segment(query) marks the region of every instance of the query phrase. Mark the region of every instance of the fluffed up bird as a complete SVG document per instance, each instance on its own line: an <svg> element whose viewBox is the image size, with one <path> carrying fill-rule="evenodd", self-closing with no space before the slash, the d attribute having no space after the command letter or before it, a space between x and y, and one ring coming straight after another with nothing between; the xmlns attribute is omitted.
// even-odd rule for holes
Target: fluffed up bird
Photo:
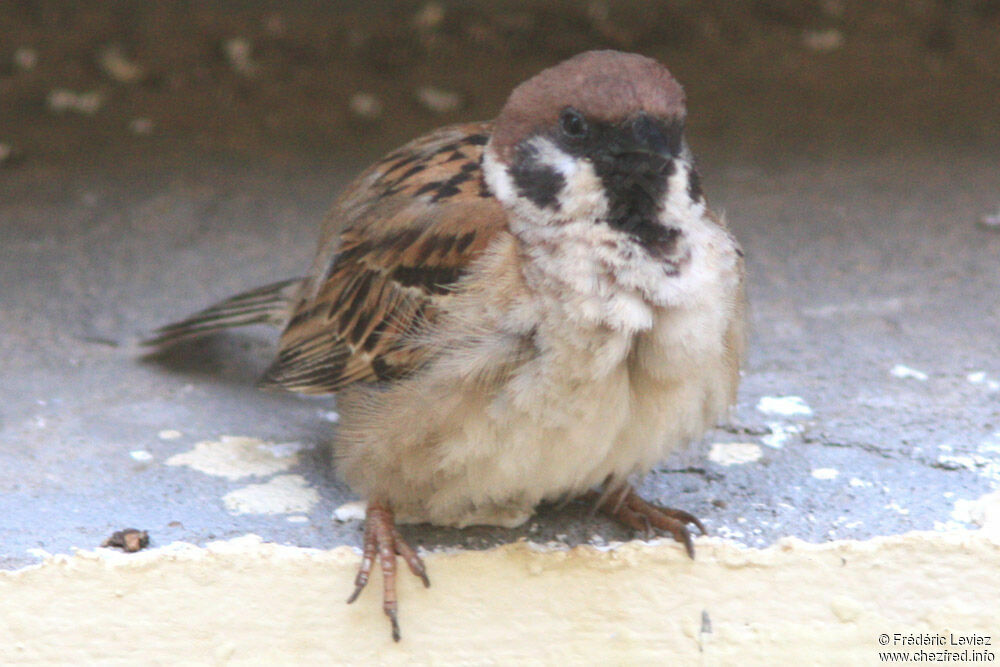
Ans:
<svg viewBox="0 0 1000 667"><path fill-rule="evenodd" d="M666 68L648 57L611 51L584 52L531 78L514 90L495 121L445 127L410 142L363 172L338 198L325 222L319 248L307 277L247 292L158 331L154 345L231 326L266 321L284 325L277 355L261 384L314 394L336 393L341 420L334 445L336 466L348 485L368 501L361 564L351 602L363 589L376 560L384 573L383 607L397 639L396 557L401 555L411 571L428 584L424 563L398 532L396 522L426 522L449 526L522 524L542 501L593 494L602 510L636 529L667 530L694 556L689 524L704 530L694 515L644 502L628 483L723 417L735 398L744 346L743 253L723 222L708 209L684 132L686 110L684 91Z"/></svg>

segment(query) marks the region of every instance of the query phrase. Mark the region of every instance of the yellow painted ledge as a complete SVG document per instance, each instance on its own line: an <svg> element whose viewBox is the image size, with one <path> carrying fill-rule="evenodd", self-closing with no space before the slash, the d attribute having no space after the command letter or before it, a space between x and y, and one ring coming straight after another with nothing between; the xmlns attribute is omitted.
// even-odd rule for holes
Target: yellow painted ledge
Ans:
<svg viewBox="0 0 1000 667"><path fill-rule="evenodd" d="M381 581L378 575L355 605L345 605L360 556L348 547L322 551L265 544L253 535L201 548L180 544L134 554L100 550L47 558L43 564L0 575L0 663L117 664L376 664L381 663L502 664L775 664L776 657L789 664L879 664L879 650L920 647L880 646L879 634L991 635L994 655L1000 638L1000 530L921 532L860 542L844 541L815 545L789 538L767 549L749 549L718 539L697 539L698 560L691 562L674 542L550 550L521 543L487 551L427 554L426 559L433 586L425 590L406 572L400 582L402 642L394 644L379 606Z"/></svg>

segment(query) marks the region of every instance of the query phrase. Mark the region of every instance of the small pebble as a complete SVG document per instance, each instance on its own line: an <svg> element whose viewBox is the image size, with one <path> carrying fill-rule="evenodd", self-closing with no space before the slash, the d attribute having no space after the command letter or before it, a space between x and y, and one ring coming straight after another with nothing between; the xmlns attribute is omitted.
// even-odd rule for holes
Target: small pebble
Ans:
<svg viewBox="0 0 1000 667"><path fill-rule="evenodd" d="M13 61L16 67L23 71L31 71L37 66L38 60L37 50L29 47L20 47L13 53Z"/></svg>
<svg viewBox="0 0 1000 667"><path fill-rule="evenodd" d="M838 30L834 29L810 31L803 32L802 41L804 46L811 51L823 53L835 51L843 45L844 38L842 33Z"/></svg>
<svg viewBox="0 0 1000 667"><path fill-rule="evenodd" d="M425 86L417 89L415 92L417 99L425 108L435 113L442 114L452 112L458 110L463 105L463 97L457 92L430 86Z"/></svg>
<svg viewBox="0 0 1000 667"><path fill-rule="evenodd" d="M98 57L98 64L107 76L121 83L131 84L141 81L145 76L145 71L142 66L128 58L118 45L110 45L102 49Z"/></svg>
<svg viewBox="0 0 1000 667"><path fill-rule="evenodd" d="M58 88L50 91L47 98L47 105L50 110L57 113L62 113L70 111L93 116L103 105L103 95L97 91L78 93L68 89Z"/></svg>
<svg viewBox="0 0 1000 667"><path fill-rule="evenodd" d="M356 116L364 120L373 120L381 116L383 111L383 106L381 102L375 95L364 92L359 92L350 97L348 104L350 111Z"/></svg>
<svg viewBox="0 0 1000 667"><path fill-rule="evenodd" d="M106 548L110 547L119 548L126 552L131 553L139 551L145 548L149 545L149 536L146 531L142 531L132 528L128 528L123 530L114 532L112 535L102 542L101 546Z"/></svg>
<svg viewBox="0 0 1000 667"><path fill-rule="evenodd" d="M442 4L438 2L428 2L412 18L413 26L419 30L432 30L438 28L442 23L445 17L445 10Z"/></svg>
<svg viewBox="0 0 1000 667"><path fill-rule="evenodd" d="M8 144L4 143L0 143L0 167L3 167L13 165L18 159L20 155L15 149Z"/></svg>
<svg viewBox="0 0 1000 667"><path fill-rule="evenodd" d="M278 13L274 13L266 16L262 21L262 26L267 33L272 36L281 36L285 34L286 30L286 26L285 21L282 15Z"/></svg>
<svg viewBox="0 0 1000 667"><path fill-rule="evenodd" d="M241 37L227 39L223 44L223 51L229 63L236 72L247 77L253 77L257 72L257 64L253 61L252 54L252 47L250 41Z"/></svg>
<svg viewBox="0 0 1000 667"><path fill-rule="evenodd" d="M133 134L143 136L151 134L154 128L154 124L151 119L142 117L143 118L136 118L131 120L129 124L129 131Z"/></svg>

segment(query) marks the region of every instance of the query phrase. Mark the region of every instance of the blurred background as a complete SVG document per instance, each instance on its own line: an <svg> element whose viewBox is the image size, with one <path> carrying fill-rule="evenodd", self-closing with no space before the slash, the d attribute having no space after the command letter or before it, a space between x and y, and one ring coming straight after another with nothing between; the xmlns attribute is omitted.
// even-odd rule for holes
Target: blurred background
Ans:
<svg viewBox="0 0 1000 667"><path fill-rule="evenodd" d="M335 404L255 391L252 381L270 361L274 332L234 334L145 359L134 341L155 327L243 289L299 274L309 265L322 215L345 183L377 156L436 126L494 117L512 87L547 66L586 49L610 48L644 53L665 63L687 89L690 136L710 202L725 215L747 250L752 318L751 354L733 424L663 466L643 483L647 496L701 515L712 532L761 547L786 534L818 540L971 525L955 503L976 498L1000 482L1000 0L811 0L515 2L76 2L8 0L0 4L0 514L0 566L33 563L38 550L91 546L127 524L149 530L155 545L178 539L198 542L255 531L270 540L320 547L359 542L359 524L331 522L331 512L353 497L328 469ZM236 512L221 498L267 475L236 480L165 462L223 434L297 445L290 469L315 498L286 512ZM519 531L417 529L417 543L481 546L519 537L573 542L626 538L628 534L572 506L552 510ZM803 408L783 411L760 399L790 397Z"/></svg>

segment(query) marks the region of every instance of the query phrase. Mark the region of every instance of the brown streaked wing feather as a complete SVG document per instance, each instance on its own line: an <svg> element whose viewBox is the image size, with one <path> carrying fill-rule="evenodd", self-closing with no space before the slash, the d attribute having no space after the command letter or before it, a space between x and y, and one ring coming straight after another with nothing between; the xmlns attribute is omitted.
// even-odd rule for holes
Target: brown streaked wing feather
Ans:
<svg viewBox="0 0 1000 667"><path fill-rule="evenodd" d="M412 332L425 321L433 320L466 270L506 225L506 214L484 185L479 159L492 126L482 123L443 128L395 151L362 174L336 202L324 228L324 236L306 286L281 339L278 356L261 383L307 393L330 393L356 381L390 380L407 374L423 362L422 348L410 342Z"/></svg>

